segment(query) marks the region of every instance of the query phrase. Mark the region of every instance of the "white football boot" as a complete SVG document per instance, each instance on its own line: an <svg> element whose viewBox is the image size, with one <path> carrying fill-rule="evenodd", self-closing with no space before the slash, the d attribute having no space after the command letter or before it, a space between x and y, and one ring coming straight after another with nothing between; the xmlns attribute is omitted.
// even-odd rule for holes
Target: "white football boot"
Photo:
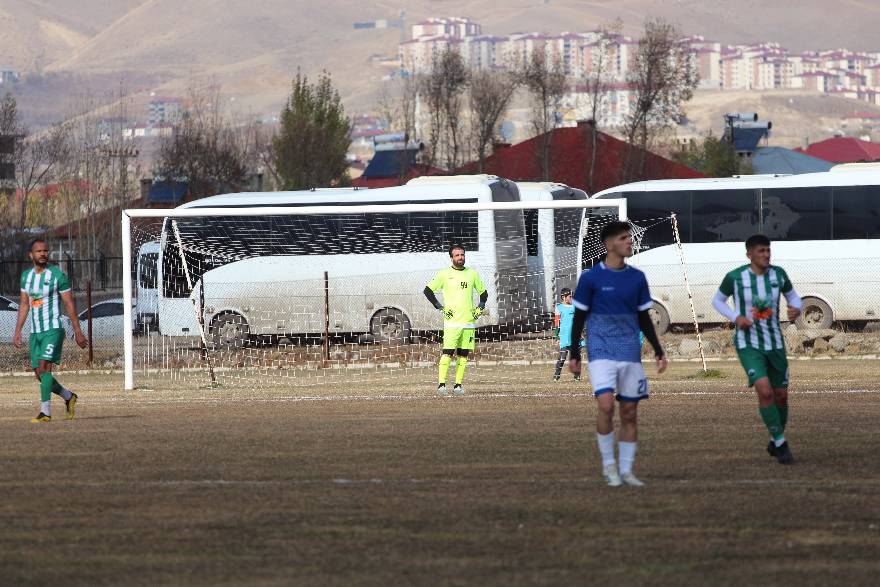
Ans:
<svg viewBox="0 0 880 587"><path fill-rule="evenodd" d="M642 487L646 485L641 481L630 471L620 475L620 478L626 485L634 487Z"/></svg>
<svg viewBox="0 0 880 587"><path fill-rule="evenodd" d="M604 466L603 475L608 486L613 487L620 487L623 483L621 477L618 473L616 464Z"/></svg>

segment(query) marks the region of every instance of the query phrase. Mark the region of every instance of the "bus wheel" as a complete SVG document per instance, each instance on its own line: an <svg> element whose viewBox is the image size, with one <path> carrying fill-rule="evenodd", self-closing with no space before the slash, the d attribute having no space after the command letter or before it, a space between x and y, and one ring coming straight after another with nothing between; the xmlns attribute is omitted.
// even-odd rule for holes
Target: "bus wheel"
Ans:
<svg viewBox="0 0 880 587"><path fill-rule="evenodd" d="M655 302L649 311L651 317L655 327L656 332L658 336L662 335L669 331L670 325L670 318L667 310L661 305Z"/></svg>
<svg viewBox="0 0 880 587"><path fill-rule="evenodd" d="M830 328L833 322L833 317L831 308L823 301L817 298L807 297L802 300L802 314L796 319L796 324L799 329L826 329Z"/></svg>
<svg viewBox="0 0 880 587"><path fill-rule="evenodd" d="M402 343L408 341L411 333L410 321L402 311L394 308L386 308L379 311L372 317L370 325L370 332L376 342L384 343L393 342L397 342Z"/></svg>
<svg viewBox="0 0 880 587"><path fill-rule="evenodd" d="M210 332L215 346L229 348L234 347L241 348L245 346L248 341L249 335L249 326L244 317L238 314L228 313L219 316L214 319L212 323Z"/></svg>

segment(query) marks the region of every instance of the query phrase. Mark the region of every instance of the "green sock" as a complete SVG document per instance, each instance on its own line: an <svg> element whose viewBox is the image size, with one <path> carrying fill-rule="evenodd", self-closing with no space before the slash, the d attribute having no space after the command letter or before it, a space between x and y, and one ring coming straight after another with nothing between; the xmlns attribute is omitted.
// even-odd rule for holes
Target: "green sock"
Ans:
<svg viewBox="0 0 880 587"><path fill-rule="evenodd" d="M54 379L54 375L52 378L52 385L51 392L56 394L57 395L61 396L63 387L61 385L58 381Z"/></svg>
<svg viewBox="0 0 880 587"><path fill-rule="evenodd" d="M775 404L764 407L759 407L759 411L762 419L770 434L773 439L777 440L783 437L783 428L780 421L780 414Z"/></svg>
<svg viewBox="0 0 880 587"><path fill-rule="evenodd" d="M443 353L439 361L439 384L445 384L447 380L448 371L452 358L450 355Z"/></svg>
<svg viewBox="0 0 880 587"><path fill-rule="evenodd" d="M55 381L51 373L41 373L40 380L41 402L46 402L51 400L51 396L53 385Z"/></svg>
<svg viewBox="0 0 880 587"><path fill-rule="evenodd" d="M464 375L468 359L465 357L459 356L457 360L456 372L455 377L455 383L459 385L463 383Z"/></svg>
<svg viewBox="0 0 880 587"><path fill-rule="evenodd" d="M789 408L787 403L783 405L778 405L776 406L779 413L780 424L783 431L785 430L788 418L788 414Z"/></svg>

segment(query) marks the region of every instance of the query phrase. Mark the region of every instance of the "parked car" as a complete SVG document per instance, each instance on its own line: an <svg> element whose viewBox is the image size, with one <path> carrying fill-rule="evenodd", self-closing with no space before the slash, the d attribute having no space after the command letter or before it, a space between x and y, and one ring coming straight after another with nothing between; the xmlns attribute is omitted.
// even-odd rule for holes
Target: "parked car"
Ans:
<svg viewBox="0 0 880 587"><path fill-rule="evenodd" d="M0 296L0 343L11 343L13 337L18 314L18 302L11 299L5 296ZM27 322L23 330L23 342L29 341L30 326Z"/></svg>
<svg viewBox="0 0 880 587"><path fill-rule="evenodd" d="M110 339L117 339L122 340L124 333L123 323L124 301L122 297L98 302L92 305L92 337L95 342ZM88 335L88 309L84 309L78 315L81 329L84 334ZM66 323L65 328L69 337L73 337L73 330Z"/></svg>
<svg viewBox="0 0 880 587"><path fill-rule="evenodd" d="M99 302L92 305L92 316L93 340L123 339L123 298L116 298ZM4 296L0 296L0 343L11 343L18 314L18 302ZM83 334L88 334L88 309L84 309L77 314ZM74 334L69 317L65 313L61 319L67 338L73 338ZM31 327L28 319L22 331L22 338L23 344L28 344Z"/></svg>

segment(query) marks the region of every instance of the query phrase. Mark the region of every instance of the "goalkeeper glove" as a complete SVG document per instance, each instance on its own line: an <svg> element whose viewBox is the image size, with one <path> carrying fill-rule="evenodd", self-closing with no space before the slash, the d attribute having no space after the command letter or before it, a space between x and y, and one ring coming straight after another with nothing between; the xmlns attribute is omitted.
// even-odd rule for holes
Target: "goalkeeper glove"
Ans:
<svg viewBox="0 0 880 587"><path fill-rule="evenodd" d="M474 309L472 313L474 320L476 320L483 315L483 309L479 307L478 307Z"/></svg>

